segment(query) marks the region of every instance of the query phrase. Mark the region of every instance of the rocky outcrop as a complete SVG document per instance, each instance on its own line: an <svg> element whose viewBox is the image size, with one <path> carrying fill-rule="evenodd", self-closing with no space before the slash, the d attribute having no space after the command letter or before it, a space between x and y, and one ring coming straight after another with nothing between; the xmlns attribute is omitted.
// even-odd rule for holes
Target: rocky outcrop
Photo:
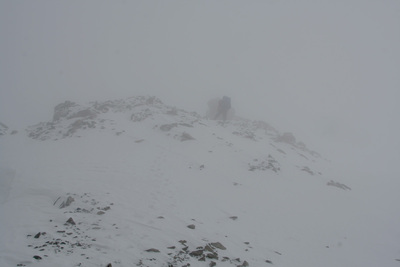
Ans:
<svg viewBox="0 0 400 267"><path fill-rule="evenodd" d="M200 119L200 116L194 113L190 113L176 108L165 105L162 101L155 97L150 97L141 96L111 101L99 102L91 102L87 105L83 106L71 101L66 101L57 105L54 109L53 120L50 122L43 122L32 126L27 129L28 136L34 139L43 140L55 140L70 137L79 137L83 130L93 129L114 131L116 135L120 135L126 131L123 129L116 129L116 123L111 119L102 116L106 113L121 113L135 123L144 121L159 115L166 115L171 117L175 117L178 122L169 124L162 125L159 129L167 133L173 128L178 126L193 127L193 121ZM178 139L183 141L192 139L181 131Z"/></svg>

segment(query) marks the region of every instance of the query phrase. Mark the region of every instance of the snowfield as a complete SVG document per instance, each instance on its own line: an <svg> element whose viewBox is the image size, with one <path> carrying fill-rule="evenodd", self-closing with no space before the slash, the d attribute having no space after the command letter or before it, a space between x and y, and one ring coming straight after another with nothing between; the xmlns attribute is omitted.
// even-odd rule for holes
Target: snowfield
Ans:
<svg viewBox="0 0 400 267"><path fill-rule="evenodd" d="M25 133L0 135L0 266L114 266L313 266L317 267L358 266L400 266L400 218L397 189L379 182L379 178L362 177L357 170L339 169L335 164L297 140L290 133L281 133L266 123L239 119L225 122L210 120L193 113L167 106L155 97L135 97L127 99L82 105L71 102L62 103L56 107L52 121L30 126Z"/></svg>

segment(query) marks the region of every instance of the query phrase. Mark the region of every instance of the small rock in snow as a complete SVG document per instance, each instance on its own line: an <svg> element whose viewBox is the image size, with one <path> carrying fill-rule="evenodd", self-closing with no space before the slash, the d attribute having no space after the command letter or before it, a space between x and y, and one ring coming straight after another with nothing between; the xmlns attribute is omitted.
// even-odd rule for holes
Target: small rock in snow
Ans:
<svg viewBox="0 0 400 267"><path fill-rule="evenodd" d="M71 218L73 217L70 217L66 222L66 224L76 225L75 221Z"/></svg>

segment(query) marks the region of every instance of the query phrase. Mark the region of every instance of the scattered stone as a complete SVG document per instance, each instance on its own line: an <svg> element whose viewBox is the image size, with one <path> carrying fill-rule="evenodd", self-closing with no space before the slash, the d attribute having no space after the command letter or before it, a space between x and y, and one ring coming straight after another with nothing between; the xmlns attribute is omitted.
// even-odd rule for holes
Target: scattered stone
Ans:
<svg viewBox="0 0 400 267"><path fill-rule="evenodd" d="M186 227L190 229L195 229L195 225L193 224L189 225Z"/></svg>
<svg viewBox="0 0 400 267"><path fill-rule="evenodd" d="M232 217L228 217L233 220L237 220L238 218L238 216L230 216Z"/></svg>
<svg viewBox="0 0 400 267"><path fill-rule="evenodd" d="M41 235L41 233L39 232L33 237L36 239L38 239Z"/></svg>
<svg viewBox="0 0 400 267"><path fill-rule="evenodd" d="M151 248L145 251L147 252L160 253L160 251L159 250L154 248Z"/></svg>
<svg viewBox="0 0 400 267"><path fill-rule="evenodd" d="M213 267L217 265L216 262L212 261L211 261L209 265L211 267Z"/></svg>
<svg viewBox="0 0 400 267"><path fill-rule="evenodd" d="M106 213L103 211L99 211L98 210L97 215L102 215Z"/></svg>
<svg viewBox="0 0 400 267"><path fill-rule="evenodd" d="M33 256L33 258L37 260L42 260L42 257L41 257L37 255Z"/></svg>
<svg viewBox="0 0 400 267"><path fill-rule="evenodd" d="M245 261L242 263L243 264L237 267L245 267L249 266L249 263L246 261Z"/></svg>
<svg viewBox="0 0 400 267"><path fill-rule="evenodd" d="M267 159L263 161L259 162L258 162L257 158L252 161L257 162L257 164L252 165L254 164L249 163L249 169L247 170L252 171L260 170L264 171L267 170L271 170L275 172L276 173L280 172L280 165L270 154Z"/></svg>
<svg viewBox="0 0 400 267"><path fill-rule="evenodd" d="M266 260L265 262L271 264L272 264L274 263L270 260Z"/></svg>
<svg viewBox="0 0 400 267"><path fill-rule="evenodd" d="M110 262L109 265L108 263L106 267L112 267L112 264Z"/></svg>
<svg viewBox="0 0 400 267"><path fill-rule="evenodd" d="M161 219L166 219L162 216L159 216L156 218Z"/></svg>
<svg viewBox="0 0 400 267"><path fill-rule="evenodd" d="M75 221L71 218L73 217L70 217L66 222L66 224L76 225Z"/></svg>
<svg viewBox="0 0 400 267"><path fill-rule="evenodd" d="M169 246L171 247L167 247L167 249L175 249L177 247L173 246Z"/></svg>

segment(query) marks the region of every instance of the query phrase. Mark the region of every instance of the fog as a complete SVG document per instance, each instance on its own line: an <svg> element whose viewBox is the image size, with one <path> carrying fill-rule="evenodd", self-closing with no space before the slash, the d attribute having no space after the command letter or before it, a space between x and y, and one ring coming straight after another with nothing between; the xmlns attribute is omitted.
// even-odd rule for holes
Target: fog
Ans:
<svg viewBox="0 0 400 267"><path fill-rule="evenodd" d="M169 104L205 115L208 99L229 95L237 115L247 118L264 120L283 132L293 132L297 138L330 159L371 172L392 176L399 173L396 166L400 159L399 101L400 97L400 2L396 0L376 1L369 0L328 1L111 1L12 1L2 0L0 6L0 121L12 128L22 129L26 126L51 119L53 107L60 102L67 100L81 102L122 98L143 94L156 96Z"/></svg>

